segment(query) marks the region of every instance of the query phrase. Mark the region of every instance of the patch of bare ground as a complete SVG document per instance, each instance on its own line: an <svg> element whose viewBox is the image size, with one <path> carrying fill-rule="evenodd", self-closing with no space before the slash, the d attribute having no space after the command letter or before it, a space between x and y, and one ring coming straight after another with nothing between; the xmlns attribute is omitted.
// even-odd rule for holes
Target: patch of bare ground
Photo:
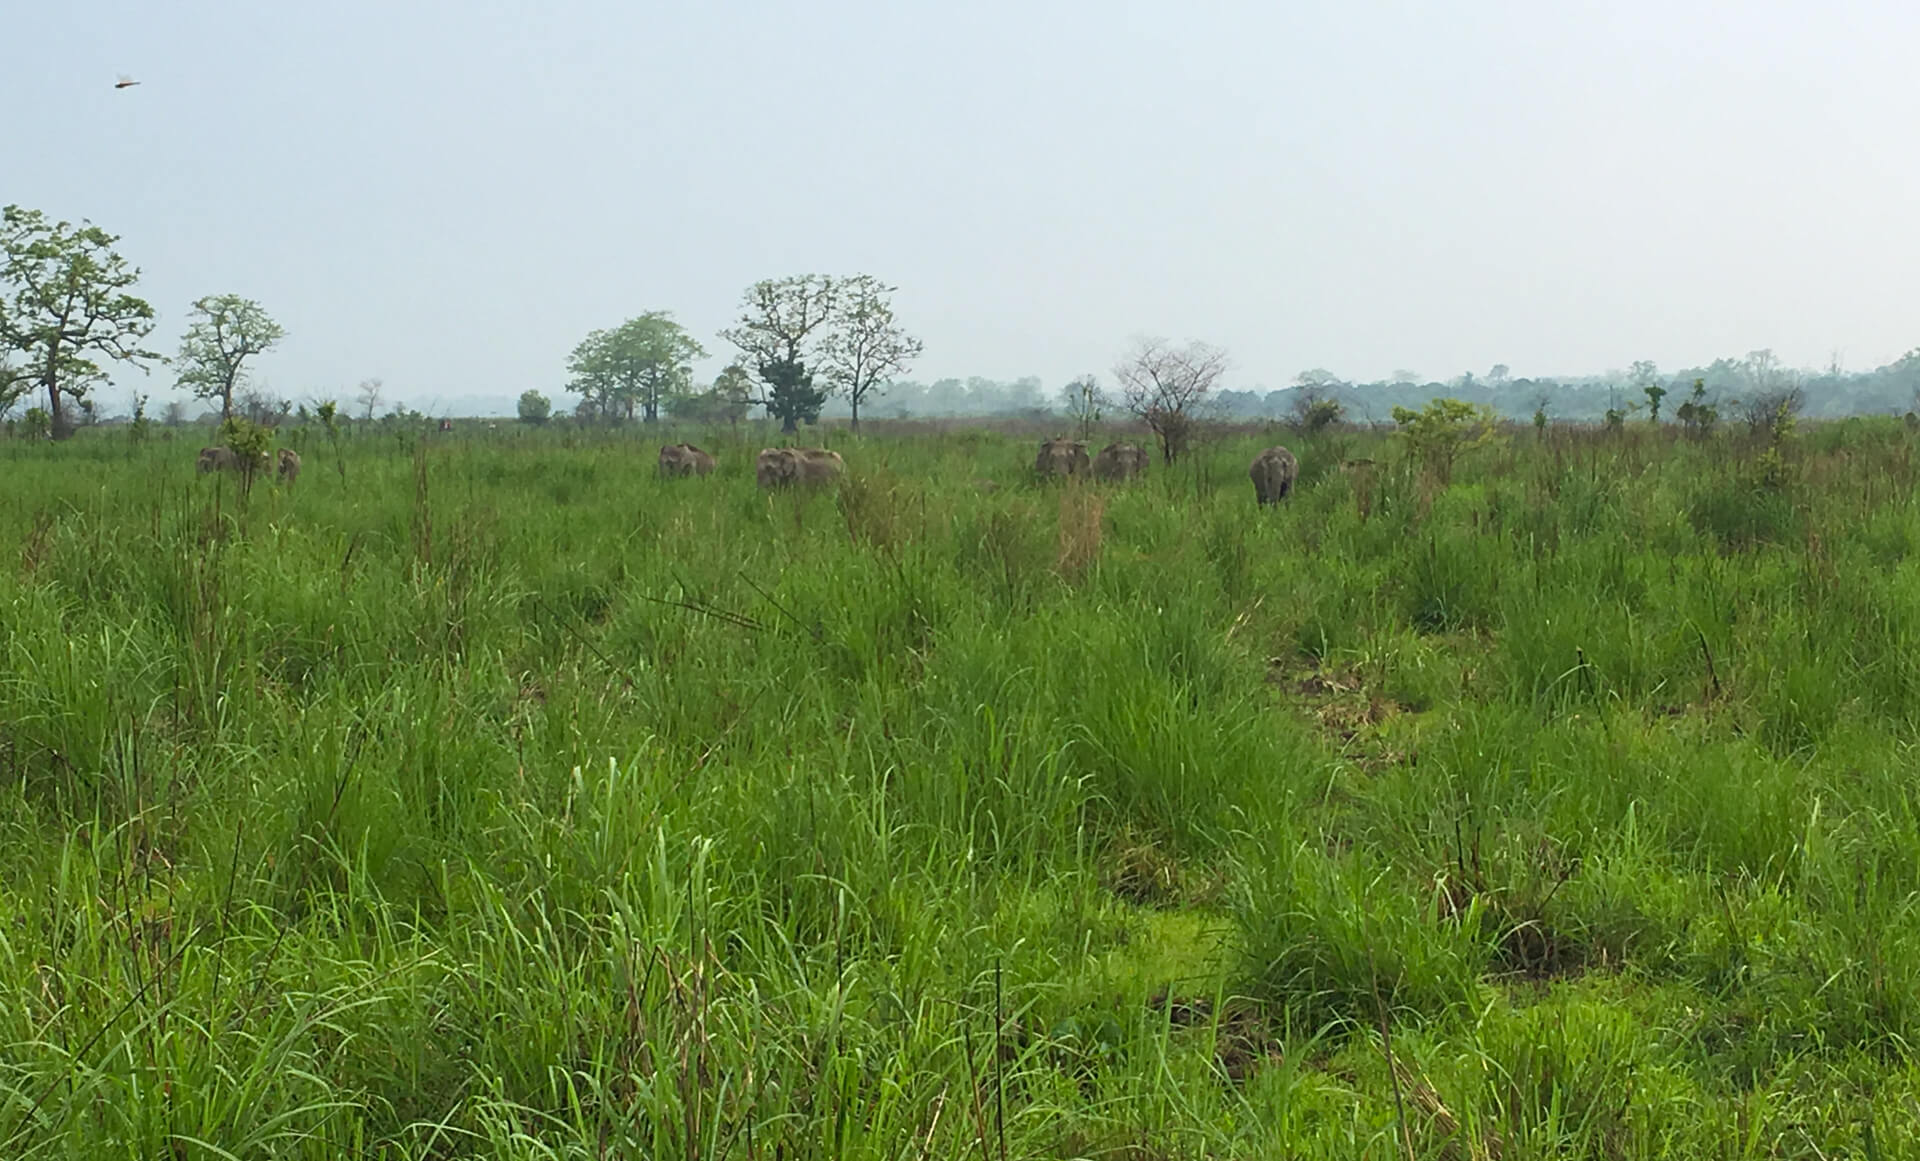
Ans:
<svg viewBox="0 0 1920 1161"><path fill-rule="evenodd" d="M1205 906L1218 899L1226 884L1221 874L1189 868L1153 838L1128 827L1113 840L1101 860L1098 870L1101 886L1116 897L1135 906L1160 910Z"/></svg>
<svg viewBox="0 0 1920 1161"><path fill-rule="evenodd" d="M1283 1059L1282 1043L1262 1009L1250 1000L1229 999L1216 1010L1214 1002L1207 997L1178 997L1164 986L1149 999L1149 1006L1156 1012L1164 1013L1171 1027L1178 1029L1211 1029L1214 1035L1214 1061L1219 1074L1233 1084L1242 1084L1263 1065L1277 1063Z"/></svg>
<svg viewBox="0 0 1920 1161"><path fill-rule="evenodd" d="M1296 658L1276 657L1269 659L1267 679L1295 709L1314 724L1317 730L1339 749L1340 754L1368 773L1377 773L1395 765L1417 765L1418 751L1390 741L1384 734L1394 720L1413 711L1410 706L1382 693L1375 684L1370 684L1359 670L1351 668L1323 668L1312 662L1301 664Z"/></svg>

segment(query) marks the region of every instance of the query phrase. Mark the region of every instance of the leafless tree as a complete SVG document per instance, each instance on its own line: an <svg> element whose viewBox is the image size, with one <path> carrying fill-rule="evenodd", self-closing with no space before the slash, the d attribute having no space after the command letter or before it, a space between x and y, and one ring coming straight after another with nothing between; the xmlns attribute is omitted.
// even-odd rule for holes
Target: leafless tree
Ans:
<svg viewBox="0 0 1920 1161"><path fill-rule="evenodd" d="M1157 437L1165 463L1172 463L1183 451L1193 424L1228 365L1224 350L1195 340L1179 348L1161 339L1141 339L1115 369L1123 406L1147 424Z"/></svg>
<svg viewBox="0 0 1920 1161"><path fill-rule="evenodd" d="M858 432L860 407L865 399L885 393L885 386L923 352L922 342L896 323L891 298L896 289L865 273L840 281L836 288L837 305L823 344L826 377L849 402L852 413L851 429Z"/></svg>
<svg viewBox="0 0 1920 1161"><path fill-rule="evenodd" d="M383 381L377 377L361 381L355 401L362 411L364 419L372 421L383 396Z"/></svg>
<svg viewBox="0 0 1920 1161"><path fill-rule="evenodd" d="M291 414L293 407L292 401L275 395L269 390L262 388L245 388L235 396L230 411L239 413L252 423L262 426L277 426Z"/></svg>
<svg viewBox="0 0 1920 1161"><path fill-rule="evenodd" d="M1742 413L1751 434L1758 436L1777 432L1801 413L1805 405L1805 392L1801 386L1790 384L1778 384L1746 398L1741 404Z"/></svg>

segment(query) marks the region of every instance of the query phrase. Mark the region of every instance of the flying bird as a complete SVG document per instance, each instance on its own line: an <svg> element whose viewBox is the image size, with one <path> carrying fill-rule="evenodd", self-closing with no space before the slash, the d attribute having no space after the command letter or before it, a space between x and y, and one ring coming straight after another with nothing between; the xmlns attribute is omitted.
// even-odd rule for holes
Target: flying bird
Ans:
<svg viewBox="0 0 1920 1161"><path fill-rule="evenodd" d="M122 89L136 85L141 83L122 74L114 86L115 89Z"/></svg>

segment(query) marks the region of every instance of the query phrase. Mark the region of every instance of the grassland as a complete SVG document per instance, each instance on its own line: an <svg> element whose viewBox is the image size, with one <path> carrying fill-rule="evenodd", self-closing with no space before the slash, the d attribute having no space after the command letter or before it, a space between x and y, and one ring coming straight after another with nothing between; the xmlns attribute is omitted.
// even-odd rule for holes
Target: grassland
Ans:
<svg viewBox="0 0 1920 1161"><path fill-rule="evenodd" d="M1890 1157L1920 1153L1920 795L1920 525L1912 435L1896 424L1850 421L1804 428L1770 464L1736 435L1691 444L1663 431L1513 433L1434 484L1384 434L1234 435L1129 487L1034 486L1030 442L987 432L835 439L852 470L838 494L764 496L753 487L750 444L707 432L722 466L709 480L657 480L642 436L512 431L305 440L306 473L292 490L193 475L191 439L0 446L0 1156L513 1158ZM1303 484L1284 508L1256 511L1243 465L1276 440L1299 452Z"/></svg>

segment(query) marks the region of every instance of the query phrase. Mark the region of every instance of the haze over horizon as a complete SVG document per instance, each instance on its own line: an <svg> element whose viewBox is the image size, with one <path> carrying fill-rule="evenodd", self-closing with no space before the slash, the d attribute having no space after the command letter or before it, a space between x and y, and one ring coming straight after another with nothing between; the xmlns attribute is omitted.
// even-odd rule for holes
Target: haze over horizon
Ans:
<svg viewBox="0 0 1920 1161"><path fill-rule="evenodd" d="M807 6L415 3L286 8L192 0L166 5L85 2L24 8L6 22L14 44L0 92L17 116L1 200L106 227L145 274L139 291L161 312L151 346L173 354L195 297L233 291L259 300L289 331L285 344L257 364L257 382L287 397L350 396L370 376L413 407L541 389L564 405L565 356L588 330L667 309L708 347L707 378L733 353L719 336L751 281L785 274L871 272L897 285L900 317L927 345L910 379L1103 376L1136 334L1206 339L1232 355L1227 387L1280 387L1311 366L1365 381L1408 367L1437 380L1504 362L1518 375L1597 373L1649 358L1667 370L1770 347L1789 365L1881 366L1920 343L1902 276L1920 264L1920 161L1899 134L1920 112L1905 55L1920 38L1920 8L1883 2L1822 9L1787 3L1383 3L987 3L944 7L833 0ZM116 411L132 388L169 399L173 372L117 369L99 398Z"/></svg>

